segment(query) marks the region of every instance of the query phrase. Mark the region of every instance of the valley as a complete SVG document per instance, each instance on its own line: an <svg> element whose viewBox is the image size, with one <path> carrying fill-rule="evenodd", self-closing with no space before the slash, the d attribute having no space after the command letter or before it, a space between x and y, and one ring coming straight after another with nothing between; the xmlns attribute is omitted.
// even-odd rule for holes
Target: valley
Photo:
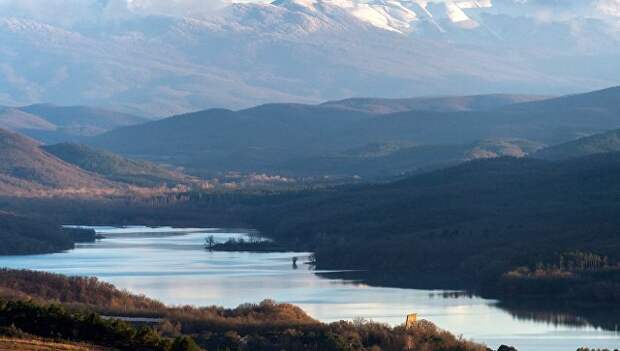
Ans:
<svg viewBox="0 0 620 351"><path fill-rule="evenodd" d="M0 0L0 350L206 351L619 351L620 339L620 0L55 0Z"/></svg>
<svg viewBox="0 0 620 351"><path fill-rule="evenodd" d="M299 306L312 318L325 323L336 323L341 320L366 320L396 326L402 324L407 313L416 312L420 318L427 320L455 334L484 343L495 350L503 344L515 345L519 350L551 350L574 349L584 345L603 347L618 341L620 336L608 326L598 329L604 316L585 320L566 312L548 312L549 318L558 318L556 325L549 325L544 318L536 317L541 308L515 310L499 305L494 301L455 291L387 288L366 285L363 281L364 272L358 272L360 276L345 278L348 272L313 270L306 264L308 253L293 252L271 253L207 252L203 245L206 238L213 235L218 243L247 235L245 231L203 228L155 228L136 226L129 226L124 228L104 227L94 228L105 238L95 243L79 244L76 249L65 253L40 256L20 256L0 258L0 265L12 268L60 273L70 276L95 276L104 281L136 294L144 294L171 306L179 305L236 307L244 303L270 299ZM142 316L166 316L161 307L149 300L136 301L133 306L117 297L112 300L116 307L106 307L102 313ZM17 280L14 284L0 283L0 296L8 294L3 288L25 285L18 283L19 279L27 279L25 273L8 272L0 273L8 281ZM103 304L101 300L83 292L84 304ZM67 290L58 299L62 302L77 298ZM37 289L22 288L24 293L37 296ZM292 257L299 257L297 268L292 263ZM532 318L514 318L528 313L532 314ZM175 319L178 312L171 311L168 318ZM52 298L56 292L50 290L49 295L40 298ZM613 319L614 312L609 311L607 317ZM562 344L557 343L557 337L562 337ZM183 331L190 327L183 322Z"/></svg>
<svg viewBox="0 0 620 351"><path fill-rule="evenodd" d="M522 351L576 349L582 346L608 348L617 342L620 264L617 215L619 169L620 87L563 96L502 94L401 99L360 98L313 104L272 103L241 110L211 109L167 117L145 119L98 108L39 105L3 108L0 124L0 170L0 266L99 278L131 292L160 300L156 315L160 315L164 305L220 306L236 312L246 304L272 299L291 304L325 334L304 334L302 349L311 349L349 332L364 335L366 327L408 341L399 326L410 307L449 332L421 328L462 350L478 350L477 341L495 349L507 343ZM258 337L264 348L283 346L242 324L234 337L225 333L209 339L195 330L169 335L155 327L151 338L164 351L192 336L202 347L243 349L241 339ZM24 328L1 332L8 344L48 343L48 334ZM244 232L195 228L248 228L271 240L269 245L251 245L238 240ZM91 343L103 348L121 346L86 337L65 337L67 348ZM203 248L209 234L236 240L214 243L212 253ZM7 294L10 300L22 301L30 293L18 289ZM363 317L388 325L339 322ZM369 339L361 335L359 350L372 350ZM45 308L51 297L41 297L42 306L10 306L29 309ZM143 343L138 329L126 346ZM64 225L94 226L98 232L68 228ZM474 343L453 339L453 334L473 339ZM83 318L68 312L67 320ZM72 300L59 302L72 309ZM191 231L166 232L191 227ZM196 328L216 328L208 323ZM158 226L172 226L158 233ZM285 342L302 342L294 337Z"/></svg>

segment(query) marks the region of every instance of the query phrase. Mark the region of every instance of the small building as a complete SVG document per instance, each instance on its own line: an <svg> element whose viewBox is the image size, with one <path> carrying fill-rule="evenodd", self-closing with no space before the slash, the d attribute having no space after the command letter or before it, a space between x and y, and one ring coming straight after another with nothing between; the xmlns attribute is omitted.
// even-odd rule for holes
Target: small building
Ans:
<svg viewBox="0 0 620 351"><path fill-rule="evenodd" d="M406 318L405 328L409 329L410 328L414 327L417 321L417 314L415 313L411 313L413 314L408 314Z"/></svg>

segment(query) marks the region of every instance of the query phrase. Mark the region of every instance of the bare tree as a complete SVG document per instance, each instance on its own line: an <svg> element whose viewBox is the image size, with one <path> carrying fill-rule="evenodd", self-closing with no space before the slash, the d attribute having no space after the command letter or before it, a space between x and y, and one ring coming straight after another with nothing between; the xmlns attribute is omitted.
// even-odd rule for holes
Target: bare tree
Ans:
<svg viewBox="0 0 620 351"><path fill-rule="evenodd" d="M212 250L214 247L216 243L215 238L212 234L205 239L205 246L208 250Z"/></svg>

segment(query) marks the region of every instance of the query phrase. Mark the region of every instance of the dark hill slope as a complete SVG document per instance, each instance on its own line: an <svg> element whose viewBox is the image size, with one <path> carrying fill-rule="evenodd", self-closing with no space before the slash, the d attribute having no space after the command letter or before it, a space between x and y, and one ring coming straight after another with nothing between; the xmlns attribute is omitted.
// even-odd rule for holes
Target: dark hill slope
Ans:
<svg viewBox="0 0 620 351"><path fill-rule="evenodd" d="M442 113L422 111L414 111L385 115L365 121L351 131L364 139L415 140L419 143L467 143L482 139L493 138L516 138L532 140L546 144L556 144L570 141L586 135L602 132L620 127L620 87L590 93L512 105L489 111L476 111L449 113Z"/></svg>
<svg viewBox="0 0 620 351"><path fill-rule="evenodd" d="M570 142L543 149L533 155L533 157L552 160L558 160L585 156L590 155L620 151L620 130L614 130L612 131L583 138Z"/></svg>
<svg viewBox="0 0 620 351"><path fill-rule="evenodd" d="M608 256L611 262L620 262L620 215L620 152L558 162L529 159L504 158L470 162L454 167L416 176L390 184L352 187L319 193L306 194L294 199L289 198L255 211L250 221L264 232L282 241L292 243L315 251L319 268L338 268L403 271L407 274L422 273L454 274L459 278L473 282L495 281L501 274L520 266L534 266L539 262L555 264L559 254L578 250Z"/></svg>
<svg viewBox="0 0 620 351"><path fill-rule="evenodd" d="M179 172L173 171L152 163L144 161L139 161L128 159L106 151L93 148L84 145L69 143L42 146L45 151L68 163L72 164L80 168L103 176L110 180L133 184L141 186L174 185L181 183L191 183L193 179Z"/></svg>
<svg viewBox="0 0 620 351"><path fill-rule="evenodd" d="M395 99L369 98L354 98L336 101L330 101L320 105L326 107L363 112L385 114L403 112L415 110L420 111L448 112L467 111L481 111L494 109L512 104L533 101L543 100L549 98L544 96L528 95L493 94L489 95L457 96L435 97L426 97Z"/></svg>
<svg viewBox="0 0 620 351"><path fill-rule="evenodd" d="M371 144L329 156L318 157L290 161L274 167L278 173L289 174L301 176L320 176L325 175L342 177L356 175L365 178L382 178L402 175L409 173L425 171L458 164L470 160L485 158L493 158L506 156L523 157L541 148L542 144L520 139L492 139L464 145L441 144L437 145L415 145L411 146L398 144Z"/></svg>
<svg viewBox="0 0 620 351"><path fill-rule="evenodd" d="M225 110L208 110L115 130L87 140L89 144L129 156L164 161L183 166L190 166L201 172L218 172L231 170L275 172L282 163L321 157L330 157L351 149L375 143L380 144L391 143L425 145L450 144L467 144L486 139L524 139L545 144L555 144L570 141L582 136L620 127L620 87L596 92L528 103L510 105L499 109L484 111L453 112L413 111L381 115L325 107L288 104L267 105L236 112Z"/></svg>
<svg viewBox="0 0 620 351"><path fill-rule="evenodd" d="M152 160L167 160L172 163L201 170L213 171L232 170L258 170L267 168L275 162L317 153L326 153L347 145L339 141L338 137L347 127L370 115L311 106L288 104L266 105L246 110L235 112L227 110L209 110L177 116L145 124L118 129L87 140L89 144L107 149L120 154L140 157Z"/></svg>
<svg viewBox="0 0 620 351"><path fill-rule="evenodd" d="M20 216L10 213L0 211L0 241L3 243L0 246L0 255L14 254L45 253L73 248L73 241L66 233L61 230L59 225L49 222L43 220Z"/></svg>

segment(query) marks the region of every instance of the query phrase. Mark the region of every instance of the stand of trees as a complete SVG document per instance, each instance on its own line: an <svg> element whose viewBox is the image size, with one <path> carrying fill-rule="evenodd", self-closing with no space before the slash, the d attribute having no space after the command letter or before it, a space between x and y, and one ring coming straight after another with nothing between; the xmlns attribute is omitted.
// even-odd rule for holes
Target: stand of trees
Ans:
<svg viewBox="0 0 620 351"><path fill-rule="evenodd" d="M307 351L396 351L409 350L442 351L488 351L484 346L458 338L426 321L421 321L411 328L402 326L394 327L362 320L325 324L312 319L296 306L265 301L259 304L246 304L234 309L215 307L167 307L153 300L119 291L109 284L100 283L91 278L70 278L46 273L23 271L5 271L0 273L0 334L12 329L34 336L72 341L79 341L123 350L162 351L228 350L235 351L253 350L270 351L292 350ZM109 315L115 311L112 315L157 316L163 321L152 327L138 327L113 319L102 319L98 313ZM81 288L82 293L56 292L60 287L70 289ZM125 307L122 311L118 309L119 304Z"/></svg>

